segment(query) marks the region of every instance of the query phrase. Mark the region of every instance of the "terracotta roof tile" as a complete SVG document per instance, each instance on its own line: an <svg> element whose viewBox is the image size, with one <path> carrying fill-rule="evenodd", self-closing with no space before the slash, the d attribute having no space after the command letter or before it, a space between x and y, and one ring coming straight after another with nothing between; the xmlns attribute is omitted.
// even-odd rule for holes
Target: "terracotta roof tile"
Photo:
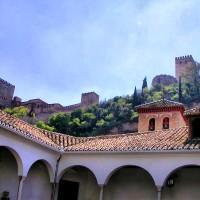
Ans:
<svg viewBox="0 0 200 200"><path fill-rule="evenodd" d="M61 151L72 152L88 151L95 152L102 152L106 151L111 152L127 152L150 151L180 150L200 150L200 139L196 138L197 139L188 140L188 127L184 127L176 129L165 130L150 132L139 133L123 134L113 135L109 135L94 137L75 137L58 133L46 131L35 127L0 110L0 127L8 129L14 133L16 133L36 142Z"/></svg>
<svg viewBox="0 0 200 200"><path fill-rule="evenodd" d="M191 109L185 111L184 114L186 116L196 115L200 115L200 106L196 107L195 107Z"/></svg>
<svg viewBox="0 0 200 200"><path fill-rule="evenodd" d="M166 99L162 99L157 101L156 101L144 104L143 104L136 106L136 110L142 108L164 108L168 107L166 108L171 107L184 107L184 105L183 104L178 102L172 101Z"/></svg>
<svg viewBox="0 0 200 200"><path fill-rule="evenodd" d="M95 151L93 152L100 151L119 151L117 152L124 151L124 152L131 151L154 151L173 150L196 149L200 149L200 140L188 140L188 127L182 127L182 128L160 131L140 133L136 133L119 135L111 136L97 137L95 139L81 143L71 146L65 148L65 151Z"/></svg>
<svg viewBox="0 0 200 200"><path fill-rule="evenodd" d="M76 144L84 141L89 139L85 138L78 138L54 132L50 132L42 129L40 129L29 124L24 121L19 119L4 112L0 110L0 127L3 127L13 131L16 132L16 133L41 144L43 144L56 149L61 150L65 147L68 146Z"/></svg>

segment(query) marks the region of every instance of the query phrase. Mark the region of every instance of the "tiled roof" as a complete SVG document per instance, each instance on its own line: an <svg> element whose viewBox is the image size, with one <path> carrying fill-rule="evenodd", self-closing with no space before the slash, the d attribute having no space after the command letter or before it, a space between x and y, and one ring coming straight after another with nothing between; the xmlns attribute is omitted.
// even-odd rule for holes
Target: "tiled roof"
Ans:
<svg viewBox="0 0 200 200"><path fill-rule="evenodd" d="M127 152L151 151L155 151L178 150L189 150L200 149L200 140L195 139L188 141L188 127L184 127L176 129L171 129L166 131L162 131L164 130L152 132L137 133L118 135L111 136L97 137L96 139L68 147L65 148L65 151L88 151L97 152L95 151L102 152L106 151Z"/></svg>
<svg viewBox="0 0 200 200"><path fill-rule="evenodd" d="M200 106L196 107L195 107L191 109L185 111L184 114L185 116L196 115L200 115Z"/></svg>
<svg viewBox="0 0 200 200"><path fill-rule="evenodd" d="M25 137L31 140L59 151L74 152L88 151L93 152L127 152L150 151L179 150L200 150L200 139L188 140L188 127L184 127L176 129L165 130L150 132L139 133L123 134L113 135L109 135L94 137L75 137L58 133L46 131L35 127L21 120L9 115L2 111L0 111L0 127L10 130L13 134L17 134Z"/></svg>
<svg viewBox="0 0 200 200"><path fill-rule="evenodd" d="M162 99L160 100L144 104L142 104L138 106L136 106L136 110L140 109L141 108L162 108L177 107L184 107L184 105L183 104L178 102L172 101L166 99Z"/></svg>
<svg viewBox="0 0 200 200"><path fill-rule="evenodd" d="M10 115L0 110L0 127L2 127L10 130L16 133L41 144L46 145L55 149L61 150L67 146L73 145L78 143L83 142L90 139L83 137L75 137L58 133L46 131L47 130L40 129L29 124L25 122L24 121Z"/></svg>

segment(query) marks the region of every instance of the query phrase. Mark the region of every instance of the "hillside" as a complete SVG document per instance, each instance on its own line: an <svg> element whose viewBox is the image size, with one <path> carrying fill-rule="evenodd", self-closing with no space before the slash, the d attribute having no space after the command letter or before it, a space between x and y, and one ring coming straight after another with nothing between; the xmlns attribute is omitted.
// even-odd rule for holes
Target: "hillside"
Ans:
<svg viewBox="0 0 200 200"><path fill-rule="evenodd" d="M133 94L133 95L120 96L101 102L97 105L92 106L86 109L78 109L70 113L66 113L62 112L51 115L47 123L40 121L37 122L37 126L41 128L53 131L57 131L62 133L69 134L76 136L91 136L96 135L107 134L115 128L120 132L124 132L123 126L126 122L131 124L137 122L137 114L134 110L134 107L140 104L155 101L164 98L175 101L180 101L186 105L186 107L191 107L195 104L200 103L200 94L199 92L200 84L199 80L193 83L182 83L164 84L160 81L157 85L154 79L154 86L148 87L147 80L146 77L143 81L141 93L138 94L136 87ZM5 111L18 117L23 118L28 115L28 109L21 107L12 109L10 108L5 109Z"/></svg>

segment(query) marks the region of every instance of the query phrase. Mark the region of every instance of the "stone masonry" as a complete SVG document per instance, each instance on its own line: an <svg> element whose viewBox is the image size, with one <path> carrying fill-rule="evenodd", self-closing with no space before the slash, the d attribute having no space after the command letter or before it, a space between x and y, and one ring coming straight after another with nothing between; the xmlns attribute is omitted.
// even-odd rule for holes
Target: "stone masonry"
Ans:
<svg viewBox="0 0 200 200"><path fill-rule="evenodd" d="M0 78L0 108L8 107L11 106L13 96L15 88L15 86Z"/></svg>
<svg viewBox="0 0 200 200"><path fill-rule="evenodd" d="M175 72L176 78L178 81L180 76L184 82L189 82L193 81L195 77L200 75L200 64L193 59L192 55L186 55L188 56L176 57L175 60Z"/></svg>

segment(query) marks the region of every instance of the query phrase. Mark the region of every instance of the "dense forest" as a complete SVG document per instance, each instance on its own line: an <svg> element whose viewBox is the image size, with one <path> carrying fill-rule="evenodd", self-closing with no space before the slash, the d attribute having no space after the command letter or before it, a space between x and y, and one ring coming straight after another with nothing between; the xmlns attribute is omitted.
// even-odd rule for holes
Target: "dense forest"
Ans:
<svg viewBox="0 0 200 200"><path fill-rule="evenodd" d="M182 83L179 79L179 83L175 83L170 85L165 85L159 84L149 87L148 86L146 77L145 77L142 84L141 90L137 90L136 86L132 95L120 96L115 97L111 99L100 102L100 104L92 106L87 109L79 109L74 111L70 113L58 113L54 114L49 118L48 123L42 121L38 121L36 125L37 127L51 131L59 132L76 136L91 136L103 134L108 133L112 128L121 126L124 122L137 122L137 114L135 111L135 106L145 103L162 99L163 98L181 102L185 104L189 107L195 102L199 103L200 99L200 80L193 83ZM11 114L17 117L22 118L27 115L29 111L24 107L20 106L22 107L10 108L5 109L6 112Z"/></svg>

